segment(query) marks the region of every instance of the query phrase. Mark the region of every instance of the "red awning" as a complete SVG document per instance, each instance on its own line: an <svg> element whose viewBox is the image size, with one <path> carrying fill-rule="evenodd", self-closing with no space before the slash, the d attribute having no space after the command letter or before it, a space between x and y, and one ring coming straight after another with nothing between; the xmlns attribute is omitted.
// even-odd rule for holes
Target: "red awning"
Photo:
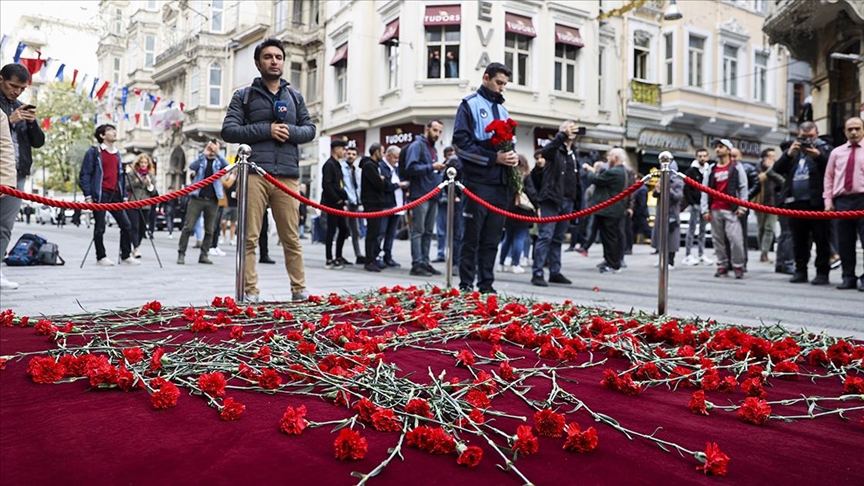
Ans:
<svg viewBox="0 0 864 486"><path fill-rule="evenodd" d="M339 47L329 65L334 65L344 60L347 60L348 54L348 42Z"/></svg>
<svg viewBox="0 0 864 486"><path fill-rule="evenodd" d="M505 31L529 37L536 37L536 31L530 18L509 13L505 13Z"/></svg>
<svg viewBox="0 0 864 486"><path fill-rule="evenodd" d="M461 25L461 5L448 5L446 6L427 6L426 9L424 19L424 26L442 26Z"/></svg>
<svg viewBox="0 0 864 486"><path fill-rule="evenodd" d="M331 135L331 140L343 140L347 142L349 148L356 148L361 155L365 152L366 133L364 129L356 131L345 132Z"/></svg>
<svg viewBox="0 0 864 486"><path fill-rule="evenodd" d="M383 34L380 40L379 39L379 44L383 44L387 43L392 40L398 41L399 35L399 18L391 22L387 25Z"/></svg>
<svg viewBox="0 0 864 486"><path fill-rule="evenodd" d="M574 28L557 24L555 25L555 37L556 43L571 45L579 48L584 47L584 43L578 28Z"/></svg>

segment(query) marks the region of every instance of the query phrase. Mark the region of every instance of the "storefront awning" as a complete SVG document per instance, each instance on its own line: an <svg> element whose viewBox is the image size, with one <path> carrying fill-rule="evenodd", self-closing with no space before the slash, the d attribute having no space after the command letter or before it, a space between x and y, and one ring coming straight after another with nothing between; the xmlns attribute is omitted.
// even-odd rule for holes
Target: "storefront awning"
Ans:
<svg viewBox="0 0 864 486"><path fill-rule="evenodd" d="M516 14L506 13L505 16L505 31L529 37L536 37L536 31L530 18L517 15Z"/></svg>
<svg viewBox="0 0 864 486"><path fill-rule="evenodd" d="M412 123L401 124L381 127L380 132L380 144L386 148L392 145L400 147L404 147L413 142L416 138L424 133L424 126Z"/></svg>
<svg viewBox="0 0 864 486"><path fill-rule="evenodd" d="M456 26L461 25L461 5L453 5L439 6L435 6L427 6L425 11L424 22L424 26Z"/></svg>
<svg viewBox="0 0 864 486"><path fill-rule="evenodd" d="M353 131L340 133L331 135L331 140L343 140L347 142L349 148L356 148L362 156L365 152L365 142L366 132L363 130Z"/></svg>
<svg viewBox="0 0 864 486"><path fill-rule="evenodd" d="M574 28L557 24L555 25L555 42L558 43L574 46L579 48L584 47L584 43L578 28Z"/></svg>
<svg viewBox="0 0 864 486"><path fill-rule="evenodd" d="M334 65L344 60L347 60L348 54L348 42L339 47L329 65Z"/></svg>
<svg viewBox="0 0 864 486"><path fill-rule="evenodd" d="M380 40L379 39L379 44L385 44L393 40L398 41L399 35L399 18L391 22L387 25L383 34Z"/></svg>

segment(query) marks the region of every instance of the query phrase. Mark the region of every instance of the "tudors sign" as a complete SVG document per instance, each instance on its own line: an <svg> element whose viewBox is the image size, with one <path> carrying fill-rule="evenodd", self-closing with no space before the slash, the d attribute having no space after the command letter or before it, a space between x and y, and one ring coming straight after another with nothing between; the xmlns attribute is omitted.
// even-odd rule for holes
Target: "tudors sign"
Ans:
<svg viewBox="0 0 864 486"><path fill-rule="evenodd" d="M666 132L655 130L645 129L640 132L639 138L637 143L639 147L652 148L663 150L692 153L694 149L690 135L684 133Z"/></svg>
<svg viewBox="0 0 864 486"><path fill-rule="evenodd" d="M457 26L461 25L461 5L449 5L447 6L427 6L425 11L424 22L424 26Z"/></svg>
<svg viewBox="0 0 864 486"><path fill-rule="evenodd" d="M357 131L347 132L331 135L332 140L338 139L345 140L348 144L348 148L356 148L361 156L363 155L365 150L365 138L366 134L364 130L359 130Z"/></svg>
<svg viewBox="0 0 864 486"><path fill-rule="evenodd" d="M536 37L536 31L530 18L509 13L505 13L505 31L516 34L523 35L529 37Z"/></svg>
<svg viewBox="0 0 864 486"><path fill-rule="evenodd" d="M380 132L380 142L383 147L387 147L393 145L403 148L414 141L416 137L424 133L424 126L417 124L407 123L403 124L381 127Z"/></svg>

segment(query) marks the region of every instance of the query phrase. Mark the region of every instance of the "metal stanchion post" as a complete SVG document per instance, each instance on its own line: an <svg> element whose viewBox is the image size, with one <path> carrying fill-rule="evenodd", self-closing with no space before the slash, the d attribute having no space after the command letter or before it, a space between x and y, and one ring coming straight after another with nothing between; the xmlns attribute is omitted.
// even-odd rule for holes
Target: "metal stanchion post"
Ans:
<svg viewBox="0 0 864 486"><path fill-rule="evenodd" d="M666 315L667 305L668 277L668 250L669 244L668 240L669 232L669 190L670 168L671 157L667 158L661 153L660 163L661 165L661 173L660 182L661 186L659 206L655 222L657 229L659 260L658 301L658 315Z"/></svg>
<svg viewBox="0 0 864 486"><path fill-rule="evenodd" d="M447 211L446 234L445 282L447 289L452 288L453 248L453 240L455 208L455 194L456 190L455 183L455 177L457 172L455 168L449 167L446 171L446 175L449 181L447 197Z"/></svg>
<svg viewBox="0 0 864 486"><path fill-rule="evenodd" d="M248 189L248 183L249 167L248 158L251 154L251 149L247 144L243 144L238 147L237 155L240 159L237 166L238 174L237 183L239 188L237 198L237 229L236 233L237 239L236 266L235 289L235 299L239 303L245 300L245 267L247 223Z"/></svg>

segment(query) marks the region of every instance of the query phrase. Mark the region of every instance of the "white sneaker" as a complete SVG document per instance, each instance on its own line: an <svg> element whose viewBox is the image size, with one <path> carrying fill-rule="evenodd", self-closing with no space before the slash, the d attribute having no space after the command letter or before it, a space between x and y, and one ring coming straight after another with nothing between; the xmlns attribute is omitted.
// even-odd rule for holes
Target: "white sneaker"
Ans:
<svg viewBox="0 0 864 486"><path fill-rule="evenodd" d="M120 260L120 264L135 266L142 264L140 262L132 257L128 257L128 258Z"/></svg>
<svg viewBox="0 0 864 486"><path fill-rule="evenodd" d="M523 274L525 273L525 269L521 266L517 265L512 267L511 268L512 273L517 274Z"/></svg>
<svg viewBox="0 0 864 486"><path fill-rule="evenodd" d="M659 266L659 260L655 261L652 265L653 267L658 268Z"/></svg>
<svg viewBox="0 0 864 486"><path fill-rule="evenodd" d="M258 303L261 301L260 296L259 294L246 294L245 297L245 301L251 303Z"/></svg>
<svg viewBox="0 0 864 486"><path fill-rule="evenodd" d="M715 262L706 256L704 255L700 257L700 262L707 265L711 265Z"/></svg>
<svg viewBox="0 0 864 486"><path fill-rule="evenodd" d="M501 273L506 273L510 271L510 269L509 265L500 264L499 267L498 271Z"/></svg>
<svg viewBox="0 0 864 486"><path fill-rule="evenodd" d="M0 271L0 289L11 290L18 289L19 285L18 283L8 280Z"/></svg>
<svg viewBox="0 0 864 486"><path fill-rule="evenodd" d="M97 265L108 267L116 265L113 261L106 257L97 261Z"/></svg>
<svg viewBox="0 0 864 486"><path fill-rule="evenodd" d="M229 245L232 246L236 246L236 242L233 238L229 240Z"/></svg>
<svg viewBox="0 0 864 486"><path fill-rule="evenodd" d="M688 255L683 259L683 264L687 265L688 266L694 266L699 264L699 259L696 257L692 255Z"/></svg>
<svg viewBox="0 0 864 486"><path fill-rule="evenodd" d="M170 233L167 235L168 239L173 239L173 235L174 234Z"/></svg>
<svg viewBox="0 0 864 486"><path fill-rule="evenodd" d="M221 256L225 256L227 255L224 251L217 247L216 249L220 257Z"/></svg>
<svg viewBox="0 0 864 486"><path fill-rule="evenodd" d="M208 251L209 256L219 256L218 248L210 248Z"/></svg>
<svg viewBox="0 0 864 486"><path fill-rule="evenodd" d="M668 270L674 270L675 268L676 267L672 264L669 264L668 266Z"/></svg>
<svg viewBox="0 0 864 486"><path fill-rule="evenodd" d="M141 258L140 249L138 248L134 248L132 256L137 259L140 258Z"/></svg>

